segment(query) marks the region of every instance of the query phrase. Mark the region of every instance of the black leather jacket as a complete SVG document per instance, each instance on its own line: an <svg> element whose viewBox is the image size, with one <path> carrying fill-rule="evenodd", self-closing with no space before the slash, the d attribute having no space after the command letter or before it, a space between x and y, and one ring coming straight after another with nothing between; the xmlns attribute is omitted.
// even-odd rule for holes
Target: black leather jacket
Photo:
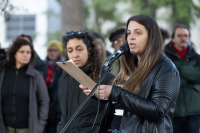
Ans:
<svg viewBox="0 0 200 133"><path fill-rule="evenodd" d="M117 102L124 110L124 112L121 123L120 128L120 133L173 133L173 128L172 123L173 115L175 108L175 102L177 98L179 92L180 84L180 80L179 73L177 69L173 63L167 58L163 57L151 71L147 76L142 84L140 92L136 95L132 94L118 86L113 86L109 99L104 111L104 116L102 120L100 128L99 133L107 133L110 126L111 120L112 122L113 114L114 110L112 106L111 101Z"/></svg>

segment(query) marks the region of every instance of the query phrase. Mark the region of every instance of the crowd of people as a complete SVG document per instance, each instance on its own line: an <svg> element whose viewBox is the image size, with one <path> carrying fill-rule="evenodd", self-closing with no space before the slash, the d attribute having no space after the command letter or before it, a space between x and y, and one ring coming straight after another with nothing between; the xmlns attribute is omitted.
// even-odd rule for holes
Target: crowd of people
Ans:
<svg viewBox="0 0 200 133"><path fill-rule="evenodd" d="M121 57L116 59L112 65L112 69L98 87L97 91L102 100L99 100L97 96L93 95L87 102L69 126L64 133L144 133L148 132L153 133L200 133L200 127L200 87L200 56L196 52L196 48L190 39L191 35L189 28L182 24L175 25L171 37L171 41L167 42L169 38L169 33L164 29L160 28L155 20L148 16L144 15L137 15L130 17L127 21L126 26L115 29L110 34L109 39L116 53L123 44L128 48L128 52L124 53ZM97 83L99 79L101 71L101 66L111 58L112 54L107 50L104 38L98 33L82 30L67 32L62 41L54 40L50 41L47 45L47 56L44 62L34 49L34 43L30 35L23 34L19 35L13 41L12 45L7 49L1 49L0 60L0 133L60 133L64 127L85 98L90 94L91 90L78 82L74 78L59 67L56 62L72 60L76 66ZM106 72L104 68L101 75Z"/></svg>

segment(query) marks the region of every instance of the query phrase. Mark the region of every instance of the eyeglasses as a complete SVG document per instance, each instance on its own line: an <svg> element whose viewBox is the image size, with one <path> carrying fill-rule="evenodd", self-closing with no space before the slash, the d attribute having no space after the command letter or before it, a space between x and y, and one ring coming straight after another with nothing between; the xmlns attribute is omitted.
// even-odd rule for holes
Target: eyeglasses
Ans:
<svg viewBox="0 0 200 133"><path fill-rule="evenodd" d="M121 37L121 38L118 39L113 42L114 45L121 43L119 42L124 42L125 39Z"/></svg>
<svg viewBox="0 0 200 133"><path fill-rule="evenodd" d="M176 34L177 37L180 38L184 37L187 38L190 36L186 34L184 35L180 34Z"/></svg>
<svg viewBox="0 0 200 133"><path fill-rule="evenodd" d="M72 31L68 33L66 33L66 37L67 35L68 37L73 35L76 34L86 34L86 31L85 30L81 30L76 32Z"/></svg>

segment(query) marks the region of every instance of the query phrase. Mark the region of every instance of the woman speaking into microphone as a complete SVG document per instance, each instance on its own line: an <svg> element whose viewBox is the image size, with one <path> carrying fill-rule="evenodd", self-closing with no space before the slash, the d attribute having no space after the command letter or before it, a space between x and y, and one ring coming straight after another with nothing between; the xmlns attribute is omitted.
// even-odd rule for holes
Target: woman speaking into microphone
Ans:
<svg viewBox="0 0 200 133"><path fill-rule="evenodd" d="M83 30L75 32L66 33L64 46L66 50L67 54L66 59L71 59L75 64L79 68L87 75L95 81L97 82L99 78L100 71L101 65L101 61L99 52L93 38L91 34ZM58 85L58 98L61 110L61 120L57 127L57 132L60 132L82 102L86 97L86 96L83 92L79 87L80 83L78 83L75 79L65 72L64 71L59 80ZM95 97L91 97L87 102L79 113L70 125L66 130L65 133L91 133L91 129L96 117L97 112L98 108L98 99ZM97 133L99 128L100 122L106 101L102 100L100 103L99 113L92 131L92 133ZM104 85L111 84L114 77L112 74L108 74L102 82Z"/></svg>
<svg viewBox="0 0 200 133"><path fill-rule="evenodd" d="M179 73L177 69L171 61L163 55L161 51L162 45L162 39L160 31L158 26L156 22L151 18L145 15L137 15L129 18L127 22L126 28L125 39L125 45L129 46L129 52L121 56L121 65L119 74L116 77L113 82L113 85L100 85L100 96L108 100L107 105L105 109L104 116L100 128L99 133L106 133L113 130L110 127L109 119L113 118L110 111L111 106L111 102L115 102L119 104L124 110L123 116L121 122L119 132L122 133L171 133L173 132L172 123L173 114L175 109L175 102L179 93L180 81ZM85 87L81 85L81 87L86 95L88 95L90 91Z"/></svg>

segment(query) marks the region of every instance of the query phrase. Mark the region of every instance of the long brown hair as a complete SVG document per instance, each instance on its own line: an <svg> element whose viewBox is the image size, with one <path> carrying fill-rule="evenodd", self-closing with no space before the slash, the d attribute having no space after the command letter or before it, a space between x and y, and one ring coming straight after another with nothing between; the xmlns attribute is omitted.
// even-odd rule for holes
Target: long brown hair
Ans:
<svg viewBox="0 0 200 133"><path fill-rule="evenodd" d="M161 57L161 53L160 52L162 48L162 39L159 27L155 21L156 20L154 20L148 16L144 15L137 15L129 18L127 22L126 28L127 30L130 21L134 21L144 26L148 33L148 39L146 47L143 56L142 54L141 62L137 69L136 68L138 62L137 55L131 53L130 51L121 57L121 62L120 67L121 65L120 71L116 77L113 81L113 84L119 85L119 84L123 85L123 89L125 89L134 94L138 94L140 90L142 84L145 78ZM128 45L127 38L127 31L125 34L125 41L124 45Z"/></svg>
<svg viewBox="0 0 200 133"><path fill-rule="evenodd" d="M22 39L16 39L11 46L8 51L7 54L8 59L7 60L7 66L9 67L17 65L15 64L16 62L15 55L20 48L25 45L26 45L30 46L31 50L31 58L29 64L30 62L33 66L35 62L34 63L35 59L35 55L33 47L31 43L26 40Z"/></svg>

